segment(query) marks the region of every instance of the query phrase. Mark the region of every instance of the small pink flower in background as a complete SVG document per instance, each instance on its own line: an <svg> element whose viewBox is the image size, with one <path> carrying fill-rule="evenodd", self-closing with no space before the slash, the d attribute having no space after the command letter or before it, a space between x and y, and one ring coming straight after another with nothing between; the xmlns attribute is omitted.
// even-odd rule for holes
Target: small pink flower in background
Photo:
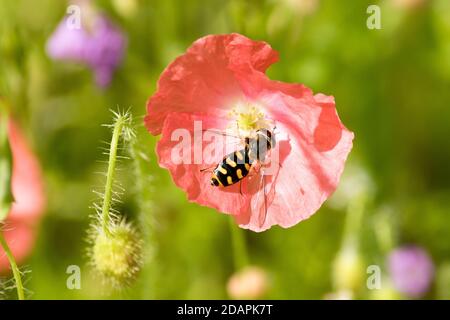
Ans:
<svg viewBox="0 0 450 320"><path fill-rule="evenodd" d="M415 246L403 246L394 250L389 254L388 261L388 267L392 282L395 288L400 292L411 298L419 298L425 295L429 289L434 276L434 265L428 253L422 248Z"/></svg>
<svg viewBox="0 0 450 320"><path fill-rule="evenodd" d="M352 291L350 290L337 290L339 291L331 292L330 292L324 295L323 299L326 300L353 300L354 295Z"/></svg>
<svg viewBox="0 0 450 320"><path fill-rule="evenodd" d="M265 270L259 267L253 266L249 266L232 275L228 282L227 287L227 292L230 298L239 300L244 299L259 299L264 297L268 290L269 286L269 281L268 276Z"/></svg>
<svg viewBox="0 0 450 320"><path fill-rule="evenodd" d="M156 148L160 166L168 169L176 185L186 192L189 200L216 209L221 212L233 215L240 226L255 231L264 231L275 224L286 228L294 225L315 213L336 188L342 172L346 158L352 147L353 134L344 127L337 114L333 97L314 93L303 85L270 80L265 73L266 69L278 60L278 54L265 42L251 40L240 34L208 35L196 41L187 51L168 66L159 79L157 92L149 99L147 106L146 126L152 135L163 134ZM173 161L173 150L180 142L172 137L173 131L183 128L195 136L195 121L200 121L204 130L226 130L237 123L242 131L253 132L261 128L273 128L277 142L271 152L279 156L273 174L266 176L266 189L261 197L261 172L255 172L244 179L241 187L237 184L223 188L210 186L211 175L200 170L223 159L224 153L208 157L205 153L201 163L177 163ZM215 142L201 140L201 150L206 150ZM198 155L193 150L188 156L195 159Z"/></svg>
<svg viewBox="0 0 450 320"><path fill-rule="evenodd" d="M12 191L15 201L2 227L6 240L12 251L14 256L18 263L22 262L32 250L35 240L37 225L45 210L45 203L44 190L41 170L38 162L28 145L24 137L15 123L10 120L8 133L10 145L12 153L13 166L12 171ZM0 272L8 270L9 263L3 251L0 252Z"/></svg>
<svg viewBox="0 0 450 320"><path fill-rule="evenodd" d="M428 1L426 0L394 0L393 3L396 6L403 9L416 9L421 7L425 5Z"/></svg>
<svg viewBox="0 0 450 320"><path fill-rule="evenodd" d="M48 40L47 47L47 52L50 57L56 60L60 60L85 64L91 68L94 74L96 83L99 87L107 87L112 80L114 72L121 63L125 54L126 42L125 34L105 16L98 13L94 13L91 18L89 27L82 23L80 28L71 27L67 19L63 20Z"/></svg>

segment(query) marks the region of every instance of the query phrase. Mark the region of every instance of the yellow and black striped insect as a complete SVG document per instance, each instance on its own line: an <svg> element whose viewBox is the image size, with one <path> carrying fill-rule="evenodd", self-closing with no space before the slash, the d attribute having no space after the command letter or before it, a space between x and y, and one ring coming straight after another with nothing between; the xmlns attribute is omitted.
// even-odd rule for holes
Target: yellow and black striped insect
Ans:
<svg viewBox="0 0 450 320"><path fill-rule="evenodd" d="M255 162L263 162L269 150L275 147L276 143L275 137L271 131L267 129L260 129L256 131L255 137L250 138L246 136L244 148L231 153L224 157L222 161L217 164L212 173L210 182L212 186L221 187L225 187L230 186L242 181L249 173L252 167Z"/></svg>

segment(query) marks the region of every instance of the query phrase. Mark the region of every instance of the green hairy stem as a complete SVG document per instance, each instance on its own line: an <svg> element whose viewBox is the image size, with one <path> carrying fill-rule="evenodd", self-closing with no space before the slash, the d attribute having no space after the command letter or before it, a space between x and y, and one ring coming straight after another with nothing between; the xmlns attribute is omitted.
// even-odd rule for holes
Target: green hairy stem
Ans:
<svg viewBox="0 0 450 320"><path fill-rule="evenodd" d="M113 126L113 133L109 153L108 167L107 171L103 202L101 214L102 227L105 234L108 235L112 235L109 227L111 219L110 218L110 212L112 204L113 186L115 175L119 142L121 136L124 128L125 122L125 116L118 115L116 121Z"/></svg>

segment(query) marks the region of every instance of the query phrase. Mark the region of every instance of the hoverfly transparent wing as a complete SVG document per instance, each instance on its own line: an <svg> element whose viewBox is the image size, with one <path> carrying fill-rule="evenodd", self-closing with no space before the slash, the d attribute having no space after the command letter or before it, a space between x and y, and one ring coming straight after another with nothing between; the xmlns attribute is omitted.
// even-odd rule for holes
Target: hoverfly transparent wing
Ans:
<svg viewBox="0 0 450 320"><path fill-rule="evenodd" d="M268 189L268 184L267 177L262 166L258 169L253 169L257 174L249 179L255 179L254 184L256 188L255 192L252 198L251 207L252 215L261 229L267 219L268 205L269 200L268 197L269 194ZM260 164L255 164L255 166L260 166Z"/></svg>
<svg viewBox="0 0 450 320"><path fill-rule="evenodd" d="M271 159L271 161L275 161L274 166L279 170L273 170L267 163L259 161L253 165L253 171L255 175L249 179L254 179L254 181L250 183L253 193L251 205L251 210L254 217L254 221L258 224L260 228L265 224L267 219L270 205L275 197L275 184L278 176L280 165L276 156L275 159Z"/></svg>
<svg viewBox="0 0 450 320"><path fill-rule="evenodd" d="M203 130L203 133L210 136L216 136L223 137L228 145L243 147L245 143L246 139L245 137L240 135L237 133L231 133L223 130L213 129L207 129ZM238 149L237 147L236 150Z"/></svg>
<svg viewBox="0 0 450 320"><path fill-rule="evenodd" d="M261 208L259 211L258 218L259 227L261 228L264 224L266 220L267 216L268 205L267 204L267 199L266 180L266 176L264 172L264 169L261 169L261 174L260 183L262 186L261 190L256 197L260 197L261 192L262 193ZM257 198L258 202L259 198Z"/></svg>
<svg viewBox="0 0 450 320"><path fill-rule="evenodd" d="M208 166L207 167L215 166L219 162L227 155L243 148L245 144L245 138L239 136L228 132L224 130L216 129L205 129L202 133L207 145L203 150L204 154L205 161Z"/></svg>
<svg viewBox="0 0 450 320"><path fill-rule="evenodd" d="M220 135L223 136L230 137L238 139L240 139L239 135L228 133L225 131L223 131L215 129L205 129L201 131L205 132L203 133L208 132L214 134Z"/></svg>

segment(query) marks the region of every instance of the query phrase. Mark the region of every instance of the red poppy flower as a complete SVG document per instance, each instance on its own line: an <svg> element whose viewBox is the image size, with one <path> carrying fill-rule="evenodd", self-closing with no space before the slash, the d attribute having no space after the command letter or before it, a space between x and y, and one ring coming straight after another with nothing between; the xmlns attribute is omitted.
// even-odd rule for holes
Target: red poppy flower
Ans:
<svg viewBox="0 0 450 320"><path fill-rule="evenodd" d="M39 164L35 156L30 149L25 139L19 129L13 121L9 121L8 135L12 154L13 165L12 172L12 192L15 200L7 217L2 227L5 238L12 251L14 256L18 263L22 262L31 251L34 244L37 224L44 211L45 203L41 171ZM7 270L10 265L3 251L0 255L0 271Z"/></svg>
<svg viewBox="0 0 450 320"><path fill-rule="evenodd" d="M233 215L240 226L255 231L263 231L274 225L290 227L313 215L336 188L348 154L352 147L353 133L346 129L337 116L333 97L314 93L302 84L293 84L270 80L265 73L266 69L278 59L278 54L265 42L251 40L239 34L207 36L196 41L187 51L168 66L159 79L157 92L148 100L145 124L152 135L162 135L157 147L160 166L168 169L175 183L186 192L189 200ZM225 155L233 150L227 140L223 149L217 147L217 138L205 137L206 133L219 132L224 136L249 136L254 138L256 133L264 128L273 132L276 142L270 152L271 171L269 175L263 164L252 166L251 172L241 183L225 187L215 187L210 184L211 174L202 170L221 161ZM184 132L189 132L192 139L186 139ZM213 147L223 152L211 152Z"/></svg>

